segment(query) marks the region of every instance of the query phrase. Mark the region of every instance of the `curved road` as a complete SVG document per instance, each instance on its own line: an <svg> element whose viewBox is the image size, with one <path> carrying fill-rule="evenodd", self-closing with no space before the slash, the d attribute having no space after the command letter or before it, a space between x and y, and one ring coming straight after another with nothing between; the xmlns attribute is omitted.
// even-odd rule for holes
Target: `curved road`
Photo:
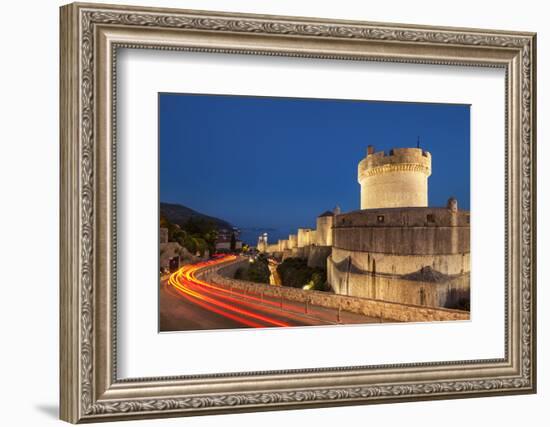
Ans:
<svg viewBox="0 0 550 427"><path fill-rule="evenodd" d="M223 287L197 278L197 273L208 267L225 264L238 258L233 255L226 255L207 261L182 267L161 282L160 303L160 331L235 328L255 328L322 325L344 323L371 323L381 321L360 315L317 306L306 306L299 302L261 296Z"/></svg>

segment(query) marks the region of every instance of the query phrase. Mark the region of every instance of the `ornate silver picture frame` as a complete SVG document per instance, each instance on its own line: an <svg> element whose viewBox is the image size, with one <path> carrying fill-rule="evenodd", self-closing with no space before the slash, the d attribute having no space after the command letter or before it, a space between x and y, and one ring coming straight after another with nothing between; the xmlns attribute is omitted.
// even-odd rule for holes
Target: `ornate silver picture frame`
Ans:
<svg viewBox="0 0 550 427"><path fill-rule="evenodd" d="M60 260L60 418L71 423L239 412L486 396L490 395L532 393L536 392L536 188L535 151L536 36L532 33L374 23L90 4L72 4L61 7L60 118L61 151ZM504 357L496 359L335 367L166 377L121 379L117 376L117 302L116 117L117 50L123 48L273 56L456 66L495 67L503 69L506 77L502 95L505 99L505 185L505 257Z"/></svg>

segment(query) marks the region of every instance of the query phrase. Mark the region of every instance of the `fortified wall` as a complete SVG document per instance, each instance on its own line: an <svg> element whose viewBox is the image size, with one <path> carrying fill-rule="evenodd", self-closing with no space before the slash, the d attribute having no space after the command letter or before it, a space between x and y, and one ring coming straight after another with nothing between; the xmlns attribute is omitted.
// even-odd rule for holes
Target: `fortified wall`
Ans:
<svg viewBox="0 0 550 427"><path fill-rule="evenodd" d="M238 290L248 294L258 295L262 300L264 297L279 298L286 300L292 301L295 306L299 303L305 304L305 308L312 305L356 313L384 321L413 322L463 320L469 320L469 314L462 311L439 308L431 308L408 304L400 304L368 298L357 298L341 295L332 295L325 292L280 286L276 286L233 279L235 272L240 266L248 265L248 259L235 261L225 266L212 266L201 270L197 275L199 279L208 281L231 290Z"/></svg>
<svg viewBox="0 0 550 427"><path fill-rule="evenodd" d="M301 228L297 230L296 245L289 244L290 238L271 245L259 241L258 249L275 254L282 258L293 257L307 258L310 266L325 265L327 272L327 280L336 294L423 306L455 308L469 308L470 282L470 211L459 210L457 199L450 198L446 207L428 207L428 178L431 174L431 154L419 148L397 148L387 152L375 152L373 147L369 145L366 157L358 164L358 181L361 187L360 199L361 210L347 213L326 212L318 217L315 230Z"/></svg>
<svg viewBox="0 0 550 427"><path fill-rule="evenodd" d="M374 209L343 214L336 217L333 229L334 243L331 254L327 262L327 274L329 282L336 293L413 304L443 307L456 307L469 298L470 262L470 235L469 212L458 210L452 199L447 208L410 208Z"/></svg>
<svg viewBox="0 0 550 427"><path fill-rule="evenodd" d="M331 252L333 239L333 234L332 230L335 213L340 213L339 207L333 211L327 211L318 216L316 222L316 229L306 228L298 228L297 233L289 235L288 239L278 240L277 244L268 244L267 239L267 234L263 234L259 238L257 247L259 251L269 253L282 260L295 257L306 259L309 267L326 268L326 261Z"/></svg>

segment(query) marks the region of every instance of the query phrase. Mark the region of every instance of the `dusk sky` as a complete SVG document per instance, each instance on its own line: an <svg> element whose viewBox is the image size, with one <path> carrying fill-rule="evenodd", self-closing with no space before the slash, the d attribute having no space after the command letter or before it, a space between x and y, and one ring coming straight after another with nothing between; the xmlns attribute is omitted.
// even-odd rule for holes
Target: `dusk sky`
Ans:
<svg viewBox="0 0 550 427"><path fill-rule="evenodd" d="M297 227L315 227L315 216L339 204L343 212L360 209L360 187L357 181L357 163L365 157L368 144L373 145L377 151L401 147L415 147L419 136L421 147L432 153L432 174L428 181L429 206L445 206L449 196L457 197L461 209L470 209L470 109L469 105L404 103L313 99L175 94L159 94L160 144L160 201L181 204L205 214L219 217L239 227L274 228L284 233L295 232Z"/></svg>

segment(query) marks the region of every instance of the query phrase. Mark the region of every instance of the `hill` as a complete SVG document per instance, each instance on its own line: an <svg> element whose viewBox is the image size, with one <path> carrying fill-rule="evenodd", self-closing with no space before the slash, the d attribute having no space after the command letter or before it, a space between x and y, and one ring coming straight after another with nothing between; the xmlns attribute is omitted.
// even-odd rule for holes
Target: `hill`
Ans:
<svg viewBox="0 0 550 427"><path fill-rule="evenodd" d="M160 216L165 218L170 222L178 225L183 228L189 219L198 219L212 222L219 229L232 229L233 227L230 223L224 220L203 214L185 206L179 204L175 204L160 202Z"/></svg>

